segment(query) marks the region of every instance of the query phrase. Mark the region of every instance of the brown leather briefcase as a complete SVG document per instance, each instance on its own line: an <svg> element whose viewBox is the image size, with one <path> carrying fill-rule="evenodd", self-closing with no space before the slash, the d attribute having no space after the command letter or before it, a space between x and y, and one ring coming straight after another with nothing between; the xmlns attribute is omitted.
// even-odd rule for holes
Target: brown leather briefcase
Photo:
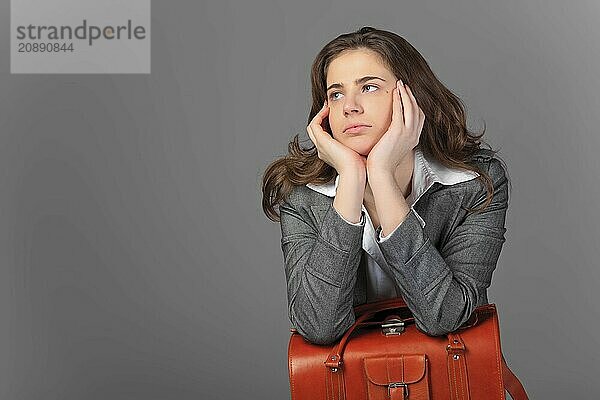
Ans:
<svg viewBox="0 0 600 400"><path fill-rule="evenodd" d="M356 321L339 341L332 345L316 345L307 341L293 328L288 347L288 368L292 400L339 400L343 399L438 400L505 400L505 388L514 400L528 400L527 395L519 380L506 365L500 346L499 325L495 304L487 304L476 308L471 317L460 329L443 336L430 336L417 329L411 313L401 297L359 305L354 308Z"/></svg>

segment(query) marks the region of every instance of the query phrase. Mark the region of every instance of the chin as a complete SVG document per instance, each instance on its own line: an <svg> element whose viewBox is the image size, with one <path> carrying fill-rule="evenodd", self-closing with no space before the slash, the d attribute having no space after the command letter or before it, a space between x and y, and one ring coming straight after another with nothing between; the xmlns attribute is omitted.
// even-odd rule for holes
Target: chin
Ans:
<svg viewBox="0 0 600 400"><path fill-rule="evenodd" d="M368 155L373 147L372 145L364 145L366 146L358 145L354 145L350 146L347 146L359 154L363 156L368 156Z"/></svg>
<svg viewBox="0 0 600 400"><path fill-rule="evenodd" d="M366 137L363 138L359 137L354 137L353 140L347 140L343 142L343 144L358 153L364 156L367 156L375 145L377 141L370 140Z"/></svg>

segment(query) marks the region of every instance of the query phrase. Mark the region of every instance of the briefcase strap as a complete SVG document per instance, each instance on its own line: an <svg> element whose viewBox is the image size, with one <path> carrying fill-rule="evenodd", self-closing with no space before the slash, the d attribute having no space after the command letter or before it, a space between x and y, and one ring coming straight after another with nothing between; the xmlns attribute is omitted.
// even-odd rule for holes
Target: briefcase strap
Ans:
<svg viewBox="0 0 600 400"><path fill-rule="evenodd" d="M327 400L345 400L346 391L344 382L345 382L342 370L338 368L326 368L326 388Z"/></svg>
<svg viewBox="0 0 600 400"><path fill-rule="evenodd" d="M448 333L449 344L447 346L447 365L448 377L450 385L450 400L470 400L469 386L467 370L465 356L464 358L465 346L461 336L457 333Z"/></svg>
<svg viewBox="0 0 600 400"><path fill-rule="evenodd" d="M503 353L502 356L502 363L504 386L509 393L513 400L528 400L528 397L526 393L524 388L519 380L516 376L508 366L506 362Z"/></svg>

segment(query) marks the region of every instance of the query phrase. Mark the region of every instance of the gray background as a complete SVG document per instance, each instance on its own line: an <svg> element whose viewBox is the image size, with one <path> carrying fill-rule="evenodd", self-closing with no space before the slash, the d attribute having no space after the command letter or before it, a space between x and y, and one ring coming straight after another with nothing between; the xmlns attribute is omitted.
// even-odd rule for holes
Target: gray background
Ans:
<svg viewBox="0 0 600 400"><path fill-rule="evenodd" d="M336 36L367 24L398 32L420 50L440 79L466 102L473 129L487 124L486 138L507 162L513 185L507 222L507 239L488 296L498 305L504 354L533 399L599 398L598 271L600 214L597 210L600 139L594 127L600 124L597 65L600 58L597 2L523 1L316 2L223 1L152 4L152 75L9 75L9 1L0 2L0 152L0 286L0 399L180 399L289 398L287 371L288 322L279 226L266 219L260 208L260 184L265 165L285 152L288 141L297 132L308 141L305 129L310 100L309 67L319 48Z"/></svg>
<svg viewBox="0 0 600 400"><path fill-rule="evenodd" d="M11 65L10 72L16 73L151 73L150 30L151 0L10 0L12 49L10 56ZM73 39L69 39L68 29L64 33L65 40L49 40L52 30L42 30L39 36L36 28L29 32L29 25L56 27L60 38L63 26L72 28ZM18 27L25 27L25 39L19 39L17 32ZM19 51L21 45L27 48L37 44L33 51ZM105 38L107 26L112 33L112 38ZM122 25L127 27L129 21L130 29L121 30ZM38 40L29 39L30 32Z"/></svg>

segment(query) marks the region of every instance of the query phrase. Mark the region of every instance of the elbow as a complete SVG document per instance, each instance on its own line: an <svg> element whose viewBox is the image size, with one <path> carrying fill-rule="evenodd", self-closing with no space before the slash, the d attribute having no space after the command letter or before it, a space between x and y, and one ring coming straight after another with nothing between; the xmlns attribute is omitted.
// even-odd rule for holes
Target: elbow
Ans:
<svg viewBox="0 0 600 400"><path fill-rule="evenodd" d="M342 335L336 335L330 332L322 331L304 331L298 328L298 331L304 339L312 344L319 345L331 345L335 343Z"/></svg>
<svg viewBox="0 0 600 400"><path fill-rule="evenodd" d="M316 320L297 318L295 315L290 318L292 325L296 328L298 332L304 339L313 344L320 345L332 345L341 339L341 338L352 325L354 322L354 315L352 314L350 318L346 318L339 323L335 323L332 319L320 319Z"/></svg>
<svg viewBox="0 0 600 400"><path fill-rule="evenodd" d="M470 289L471 285L464 284L462 285L457 285L454 290L448 290L445 297L441 300L432 302L425 310L421 309L416 313L412 313L415 317L415 323L418 329L429 336L442 336L459 330L463 325L469 321L478 303L477 299L483 298L476 289Z"/></svg>
<svg viewBox="0 0 600 400"><path fill-rule="evenodd" d="M291 323L296 327L299 334L307 341L313 344L318 345L330 345L334 343L338 340L343 336L343 332L336 332L331 329L327 329L326 325L320 325L318 326L302 324L297 321Z"/></svg>
<svg viewBox="0 0 600 400"><path fill-rule="evenodd" d="M415 318L415 324L418 330L430 336L443 336L448 334L457 330L462 326L463 322L462 318L457 321L453 322L446 320L441 320L441 321L431 318L427 320L423 320L419 318ZM445 314L448 315L449 313Z"/></svg>
<svg viewBox="0 0 600 400"><path fill-rule="evenodd" d="M415 324L418 330L430 336L443 336L453 331L451 330L445 329L438 324L429 323L425 324L415 319Z"/></svg>
<svg viewBox="0 0 600 400"><path fill-rule="evenodd" d="M451 327L447 327L440 324L431 324L422 326L418 328L425 333L430 336L442 336L456 331L460 329L464 324L470 320L470 318L465 318L467 319L462 319Z"/></svg>

